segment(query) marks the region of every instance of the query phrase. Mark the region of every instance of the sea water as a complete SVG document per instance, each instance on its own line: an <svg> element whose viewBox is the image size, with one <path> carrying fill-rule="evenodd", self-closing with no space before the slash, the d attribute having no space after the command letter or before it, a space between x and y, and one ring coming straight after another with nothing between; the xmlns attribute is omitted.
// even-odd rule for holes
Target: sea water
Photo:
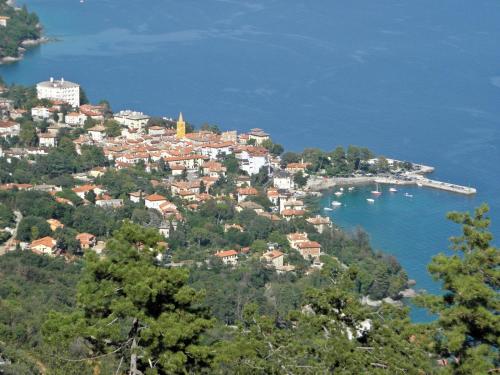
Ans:
<svg viewBox="0 0 500 375"><path fill-rule="evenodd" d="M371 206L366 203L366 189L344 197L346 205L332 214L334 220L348 230L360 225L369 233L376 248L395 254L421 288L431 291L439 290L427 275L426 266L434 253L447 250L449 236L457 233L458 228L444 219L449 210L470 210L484 201L491 205L492 229L497 238L500 234L500 47L500 3L496 0L377 0L285 0L216 0L196 1L152 0L146 1L110 0L30 0L24 2L39 14L48 35L59 40L29 51L21 63L0 67L0 74L9 82L31 84L53 77L61 77L82 84L91 100L109 99L115 110L130 108L155 115L176 116L181 110L189 122L199 125L205 122L242 131L258 126L271 133L274 140L295 151L312 146L330 150L339 145L355 144L369 147L378 154L432 165L437 168L434 178L476 187L479 193L473 198L427 189L407 189L415 195L412 201L399 194L392 196L386 192ZM414 318L422 321L426 315L416 312Z"/></svg>

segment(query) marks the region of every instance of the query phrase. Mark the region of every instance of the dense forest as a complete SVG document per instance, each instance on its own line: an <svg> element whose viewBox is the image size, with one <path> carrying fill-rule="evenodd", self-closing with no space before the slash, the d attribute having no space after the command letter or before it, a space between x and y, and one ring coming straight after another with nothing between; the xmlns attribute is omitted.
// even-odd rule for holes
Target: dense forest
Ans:
<svg viewBox="0 0 500 375"><path fill-rule="evenodd" d="M306 282L301 289L303 294L294 306L285 302L278 310L261 309L280 295L254 295L234 301L225 309L218 300L233 289L247 288L255 293L260 288L273 289L273 280L256 266L251 271L239 270L233 275L222 264L197 272L186 269L166 267L159 264L156 255L164 249L158 232L126 221L108 242L105 258L89 252L82 261L72 263L19 251L0 257L2 284L0 288L0 351L10 362L3 367L5 374L49 373L54 374L171 374L175 373L266 374L368 373L379 374L411 373L484 374L495 372L499 364L498 348L499 326L498 308L499 264L500 250L492 246L487 207L483 206L474 213L451 213L448 218L463 226L463 235L452 239L455 255L436 255L429 267L431 274L443 283L443 295L423 295L418 302L439 317L432 323L418 325L410 323L407 309L384 304L375 308L361 305L355 285L356 267L343 267L336 261L329 262L315 279ZM236 321L228 324L228 314L241 311ZM280 294L294 295L294 291L284 284ZM220 290L220 295L213 297L212 289ZM207 280L201 289L197 283L203 279Z"/></svg>
<svg viewBox="0 0 500 375"><path fill-rule="evenodd" d="M35 13L29 13L25 5L19 9L14 8L8 4L7 0L0 0L0 16L10 17L8 18L6 27L0 26L0 58L11 57L19 57L19 49L23 41L30 40L38 40L41 36L41 28L38 17Z"/></svg>

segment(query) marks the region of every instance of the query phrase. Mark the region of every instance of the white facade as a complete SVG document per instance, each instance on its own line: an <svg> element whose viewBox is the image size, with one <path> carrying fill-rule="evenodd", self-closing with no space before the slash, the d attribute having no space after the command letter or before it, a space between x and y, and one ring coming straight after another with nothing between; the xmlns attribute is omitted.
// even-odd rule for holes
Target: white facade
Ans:
<svg viewBox="0 0 500 375"><path fill-rule="evenodd" d="M289 190L294 188L294 184L292 175L287 172L279 171L277 172L276 172L273 178L273 186L279 189Z"/></svg>
<svg viewBox="0 0 500 375"><path fill-rule="evenodd" d="M12 121L0 121L0 137L4 137L5 138L11 136L16 136L20 134L20 124Z"/></svg>
<svg viewBox="0 0 500 375"><path fill-rule="evenodd" d="M87 116L83 114L75 112L74 112L67 114L65 117L65 123L69 125L76 126L83 126L87 118Z"/></svg>
<svg viewBox="0 0 500 375"><path fill-rule="evenodd" d="M251 175L257 174L262 167L269 165L267 155L263 155L257 154L258 155L253 155L245 151L240 153L238 157L240 160L240 168L244 171Z"/></svg>
<svg viewBox="0 0 500 375"><path fill-rule="evenodd" d="M33 107L31 110L31 116L34 118L43 119L47 119L51 117L51 114L48 108L44 107Z"/></svg>
<svg viewBox="0 0 500 375"><path fill-rule="evenodd" d="M72 82L66 81L62 78L59 80L55 80L52 78L48 81L42 82L37 84L37 95L38 99L42 99L57 100L62 101L69 104L74 107L79 107L80 103L80 86L77 84Z"/></svg>
<svg viewBox="0 0 500 375"><path fill-rule="evenodd" d="M40 134L39 137L39 146L44 147L56 147L57 145L57 139L56 135L50 134L46 133L48 134Z"/></svg>
<svg viewBox="0 0 500 375"><path fill-rule="evenodd" d="M116 121L120 124L125 126L131 129L139 130L141 131L147 124L150 118L150 117L141 112L138 112L129 110L125 110L117 113L113 115L115 121Z"/></svg>

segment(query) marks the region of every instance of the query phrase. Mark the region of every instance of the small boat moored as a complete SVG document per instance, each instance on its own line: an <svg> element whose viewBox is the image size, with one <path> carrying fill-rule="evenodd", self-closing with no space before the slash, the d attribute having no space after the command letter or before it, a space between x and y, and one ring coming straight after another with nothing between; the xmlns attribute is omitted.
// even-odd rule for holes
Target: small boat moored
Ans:
<svg viewBox="0 0 500 375"><path fill-rule="evenodd" d="M366 199L368 203L372 204L376 201L375 200L371 198L368 198Z"/></svg>
<svg viewBox="0 0 500 375"><path fill-rule="evenodd" d="M405 193L404 196L406 197L413 198L413 195L408 193Z"/></svg>
<svg viewBox="0 0 500 375"><path fill-rule="evenodd" d="M399 191L395 188L392 187L388 190L392 193L395 193Z"/></svg>
<svg viewBox="0 0 500 375"><path fill-rule="evenodd" d="M342 203L338 201L332 201L331 205L334 207L337 207L342 206Z"/></svg>

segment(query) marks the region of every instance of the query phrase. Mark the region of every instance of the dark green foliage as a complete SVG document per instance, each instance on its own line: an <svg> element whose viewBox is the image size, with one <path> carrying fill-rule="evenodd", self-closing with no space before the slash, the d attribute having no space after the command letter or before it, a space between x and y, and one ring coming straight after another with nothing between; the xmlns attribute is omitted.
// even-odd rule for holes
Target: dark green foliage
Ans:
<svg viewBox="0 0 500 375"><path fill-rule="evenodd" d="M428 308L439 315L437 323L438 329L435 333L436 349L439 355L446 357L452 356L458 360L451 362L454 374L491 373L496 372L500 360L498 349L500 334L500 305L498 294L500 283L500 250L491 245L492 235L489 231L490 219L486 216L489 210L487 204L475 209L474 214L453 212L448 215L449 219L462 226L463 235L451 239L455 254L448 256L442 253L433 258L428 270L434 279L442 282L444 292L442 296L425 295L420 300L420 304Z"/></svg>
<svg viewBox="0 0 500 375"><path fill-rule="evenodd" d="M8 5L6 0L0 0L0 14L10 17L7 24L7 27L3 28L0 33L0 59L7 56L18 57L19 53L18 49L24 40L35 39L39 39L41 35L41 31L39 25L39 20L36 14L28 12L24 5L18 12Z"/></svg>
<svg viewBox="0 0 500 375"><path fill-rule="evenodd" d="M121 135L121 131L122 127L121 126L117 121L113 120L106 120L104 123L105 131L107 136L110 137L115 137Z"/></svg>
<svg viewBox="0 0 500 375"><path fill-rule="evenodd" d="M261 316L255 303L248 304L244 309L242 322L238 331L229 333L229 339L221 341L218 345L218 354L216 358L216 367L219 373L230 374L234 373L245 374L321 374L332 373L349 374L428 373L431 368L427 353L418 346L409 341L411 332L406 310L396 309L383 304L376 312L360 305L356 295L349 292L353 277L348 271L338 273L336 282L321 290L313 288L306 293L307 308L282 317L270 315Z"/></svg>
<svg viewBox="0 0 500 375"><path fill-rule="evenodd" d="M36 239L51 235L52 233L49 225L45 219L39 217L33 216L29 216L23 218L20 222L18 228L17 234L17 238L21 241L31 242Z"/></svg>
<svg viewBox="0 0 500 375"><path fill-rule="evenodd" d="M35 374L41 365L48 367L48 361L50 357L46 354L52 350L44 341L41 334L41 327L49 311L71 311L75 304L76 283L80 272L80 263L67 264L63 259L54 259L49 257L36 255L30 252L14 251L0 257L0 321L0 352L6 357L12 361L12 365L5 367L6 373L15 374Z"/></svg>
<svg viewBox="0 0 500 375"><path fill-rule="evenodd" d="M127 169L122 169L118 171L110 170L96 180L97 183L104 186L108 191L111 196L115 197L128 198L128 193L129 193L141 190L146 194L152 193L153 189L150 180L150 175L143 171L141 171L135 168L131 168Z"/></svg>
<svg viewBox="0 0 500 375"><path fill-rule="evenodd" d="M95 354L109 354L102 359L113 358L125 358L127 365L131 364L135 354L137 369L147 374L164 374L196 372L207 366L210 356L210 349L199 344L200 335L213 324L199 304L202 295L186 285L188 275L185 270L160 268L156 265L155 256L159 249L157 244L162 238L156 230L143 228L126 222L107 244L106 257L101 259L91 252L86 256L85 267L78 289L78 309L70 314L53 313L44 326L44 333L50 343L67 343L82 342L83 352L89 357Z"/></svg>
<svg viewBox="0 0 500 375"><path fill-rule="evenodd" d="M80 243L76 238L78 232L71 228L66 227L62 228L58 228L54 234L54 238L56 239L57 243L57 248L66 252L72 255L81 255L82 251Z"/></svg>
<svg viewBox="0 0 500 375"><path fill-rule="evenodd" d="M293 180L297 187L301 188L305 186L306 185L308 180L308 176L305 176L300 170L299 172L295 174Z"/></svg>
<svg viewBox="0 0 500 375"><path fill-rule="evenodd" d="M11 225L15 222L15 217L13 212L12 209L5 205L0 203L0 229L3 228L7 227Z"/></svg>

